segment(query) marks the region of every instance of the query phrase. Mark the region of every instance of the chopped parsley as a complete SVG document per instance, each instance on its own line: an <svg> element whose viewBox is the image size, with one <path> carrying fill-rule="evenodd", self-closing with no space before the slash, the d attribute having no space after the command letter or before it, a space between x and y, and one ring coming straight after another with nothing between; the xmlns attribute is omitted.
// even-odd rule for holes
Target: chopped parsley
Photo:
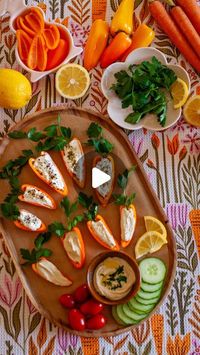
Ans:
<svg viewBox="0 0 200 355"><path fill-rule="evenodd" d="M114 272L107 275L106 275L102 273L100 274L102 277L102 284L106 287L107 287L111 290L115 290L119 288L122 288L123 284L127 282L127 277L125 276L124 269L124 265L120 266Z"/></svg>
<svg viewBox="0 0 200 355"><path fill-rule="evenodd" d="M107 154L111 152L113 150L114 146L106 139L102 136L102 132L103 130L101 126L96 123L92 122L94 123L91 123L89 127L88 126L87 134L89 138L87 142L87 143L89 146L93 146L96 152L102 154Z"/></svg>

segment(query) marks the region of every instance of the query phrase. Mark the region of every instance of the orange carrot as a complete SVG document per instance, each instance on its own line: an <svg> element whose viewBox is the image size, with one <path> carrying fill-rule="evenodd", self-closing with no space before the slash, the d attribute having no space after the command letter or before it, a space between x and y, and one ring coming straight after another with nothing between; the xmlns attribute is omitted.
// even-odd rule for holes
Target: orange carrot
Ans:
<svg viewBox="0 0 200 355"><path fill-rule="evenodd" d="M157 1L150 2L149 5L149 9L151 14L156 21L160 27L168 36L174 45L176 46L186 59L193 67L197 72L200 72L200 60L197 56L184 37L181 32L167 12L164 6L161 2L156 0Z"/></svg>
<svg viewBox="0 0 200 355"><path fill-rule="evenodd" d="M195 28L200 35L200 8L197 3L196 0L176 0L176 4L182 7L184 11L187 15Z"/></svg>
<svg viewBox="0 0 200 355"><path fill-rule="evenodd" d="M176 6L171 9L170 13L172 17L176 24L182 32L185 37L186 37L190 44L193 48L197 55L198 56L200 57L200 38L196 30L188 17L185 13L180 6Z"/></svg>

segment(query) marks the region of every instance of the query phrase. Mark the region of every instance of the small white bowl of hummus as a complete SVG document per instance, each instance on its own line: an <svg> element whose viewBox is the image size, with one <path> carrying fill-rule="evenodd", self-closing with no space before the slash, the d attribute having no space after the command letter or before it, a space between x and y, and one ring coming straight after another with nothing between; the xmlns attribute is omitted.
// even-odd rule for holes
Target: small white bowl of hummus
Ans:
<svg viewBox="0 0 200 355"><path fill-rule="evenodd" d="M115 251L105 252L98 255L92 260L88 268L87 277L88 286L92 295L99 301L105 304L112 305L120 304L125 303L132 297L136 294L139 289L140 285L140 273L139 268L136 261L126 253Z"/></svg>

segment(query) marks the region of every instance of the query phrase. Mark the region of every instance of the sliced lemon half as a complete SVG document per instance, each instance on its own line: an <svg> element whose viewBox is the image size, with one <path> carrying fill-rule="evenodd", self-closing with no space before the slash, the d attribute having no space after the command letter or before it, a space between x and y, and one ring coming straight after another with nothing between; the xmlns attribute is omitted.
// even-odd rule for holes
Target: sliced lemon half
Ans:
<svg viewBox="0 0 200 355"><path fill-rule="evenodd" d="M186 121L190 124L195 126L200 127L200 95L194 95L188 100L184 107L183 114Z"/></svg>
<svg viewBox="0 0 200 355"><path fill-rule="evenodd" d="M154 217L150 216L144 216L145 225L146 229L147 232L152 231L154 231L160 233L167 242L167 232L165 227L161 221Z"/></svg>
<svg viewBox="0 0 200 355"><path fill-rule="evenodd" d="M149 231L149 232L144 233L138 240L135 247L135 253L136 259L137 259L149 253L153 253L159 250L163 245L167 243L165 237L164 239L163 235L157 232L153 231Z"/></svg>
<svg viewBox="0 0 200 355"><path fill-rule="evenodd" d="M189 94L189 90L187 85L186 82L179 78L177 78L177 79L172 85L170 89L171 94L173 99L174 107L174 109L177 109L183 106L187 100Z"/></svg>
<svg viewBox="0 0 200 355"><path fill-rule="evenodd" d="M56 88L60 95L66 98L71 99L76 99L81 98L85 94L89 87L90 83L90 77L88 72L85 68L80 65L72 63L73 64L67 64L63 66L57 71L56 76Z"/></svg>

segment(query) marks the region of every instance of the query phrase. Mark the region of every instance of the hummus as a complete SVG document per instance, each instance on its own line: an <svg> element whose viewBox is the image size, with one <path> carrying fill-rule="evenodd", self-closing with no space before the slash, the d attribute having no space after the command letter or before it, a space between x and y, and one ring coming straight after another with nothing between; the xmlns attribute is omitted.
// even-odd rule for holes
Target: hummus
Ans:
<svg viewBox="0 0 200 355"><path fill-rule="evenodd" d="M20 214L18 219L22 225L28 228L33 231L37 231L41 226L42 225L42 221L36 216L30 212L25 210L20 210Z"/></svg>
<svg viewBox="0 0 200 355"><path fill-rule="evenodd" d="M136 221L135 221L133 213L131 208L124 207L122 210L120 222L121 226L121 237L123 241L129 241L132 237L134 232L135 226Z"/></svg>
<svg viewBox="0 0 200 355"><path fill-rule="evenodd" d="M98 193L103 197L103 198L107 196L111 188L113 172L112 168L112 164L110 160L107 158L102 158L101 161L100 159L96 165L96 168L109 175L111 178L109 181L103 184L97 188Z"/></svg>
<svg viewBox="0 0 200 355"><path fill-rule="evenodd" d="M81 150L79 144L80 144L78 140L76 139L74 139L70 141L70 143L65 146L63 152L64 150L64 156L63 158L66 165L68 169L69 170L74 174L75 174L77 178L79 181L83 181L84 179L84 154Z"/></svg>
<svg viewBox="0 0 200 355"><path fill-rule="evenodd" d="M65 188L63 179L57 167L51 157L48 153L45 152L34 160L34 166L40 173L49 184L53 187L59 190L63 191L64 189Z"/></svg>
<svg viewBox="0 0 200 355"><path fill-rule="evenodd" d="M63 238L63 242L65 250L66 250L67 254L72 261L76 263L81 263L81 246L79 240L75 231L69 231L65 236L65 238Z"/></svg>
<svg viewBox="0 0 200 355"><path fill-rule="evenodd" d="M135 274L132 268L127 261L122 258L116 257L109 257L106 259L95 268L93 281L97 292L108 299L113 300L120 300L124 298L130 291L136 279Z"/></svg>
<svg viewBox="0 0 200 355"><path fill-rule="evenodd" d="M26 189L23 194L24 200L24 201L32 203L36 203L40 205L45 206L52 208L53 206L51 199L39 189L35 188L37 187L27 186Z"/></svg>
<svg viewBox="0 0 200 355"><path fill-rule="evenodd" d="M100 220L98 221L93 221L91 222L91 226L95 234L106 244L111 248L115 246L116 244L115 240L113 236L110 232L106 227L104 223Z"/></svg>
<svg viewBox="0 0 200 355"><path fill-rule="evenodd" d="M72 284L71 280L70 280L61 273L54 264L46 259L40 259L35 265L37 272L39 275L48 281L56 285L61 286L68 286Z"/></svg>

